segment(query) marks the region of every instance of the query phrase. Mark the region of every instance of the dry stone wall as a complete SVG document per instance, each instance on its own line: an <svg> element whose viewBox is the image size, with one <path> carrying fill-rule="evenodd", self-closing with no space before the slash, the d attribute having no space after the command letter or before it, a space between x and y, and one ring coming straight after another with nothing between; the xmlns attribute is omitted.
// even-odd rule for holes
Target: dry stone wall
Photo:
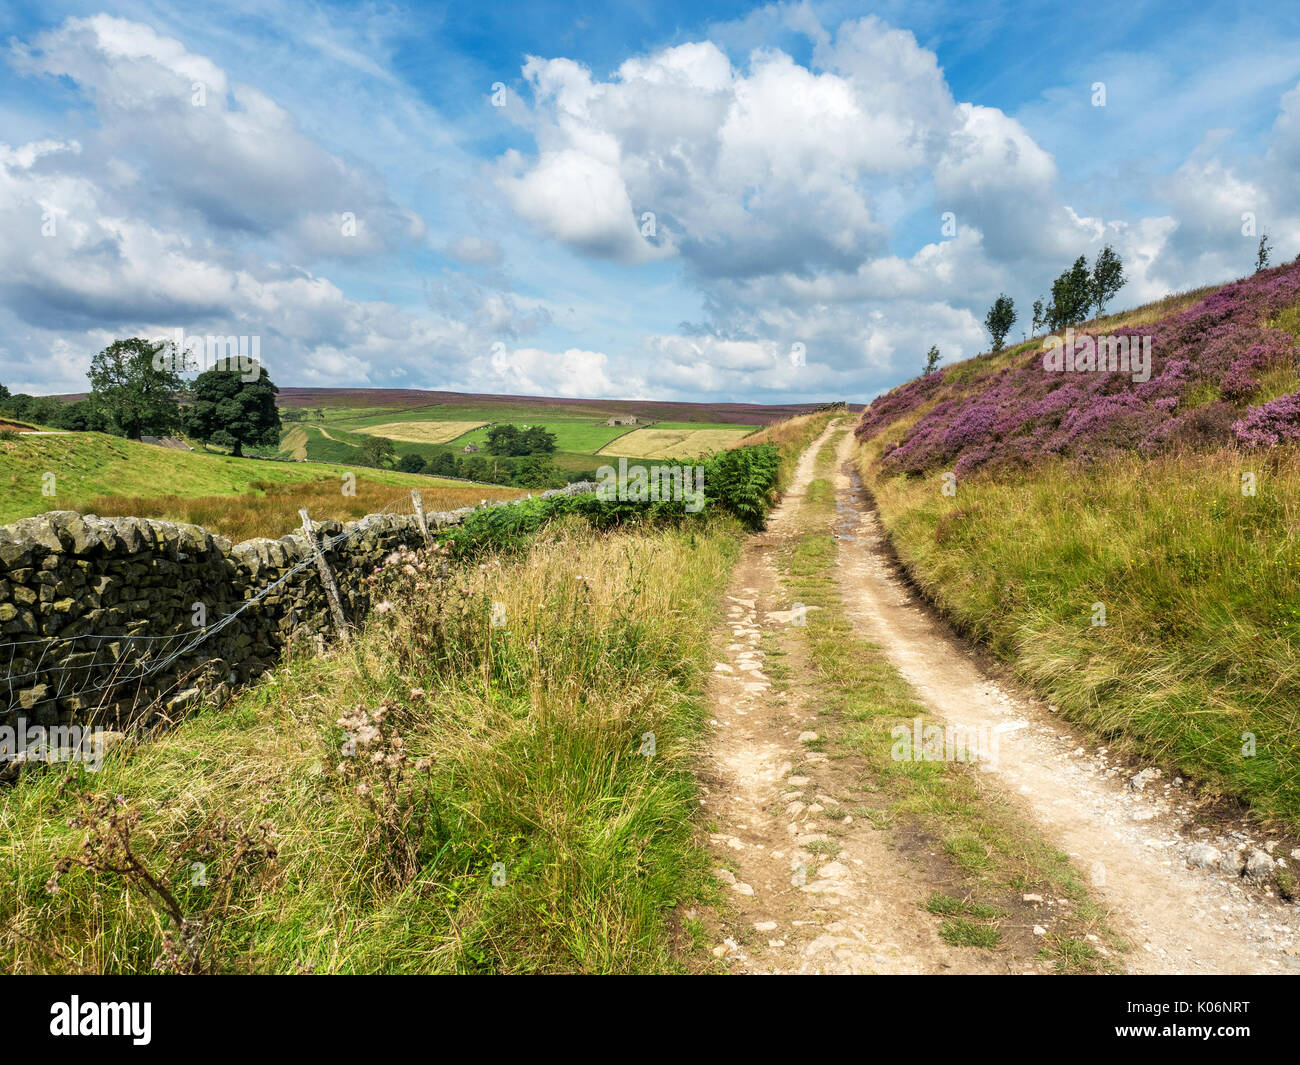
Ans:
<svg viewBox="0 0 1300 1065"><path fill-rule="evenodd" d="M93 725L122 730L176 717L201 700L222 701L232 689L262 674L277 661L289 640L329 632L332 615L308 539L299 531L277 539L255 539L236 544L199 526L130 517L104 518L57 510L0 528L0 726ZM371 606L363 579L395 548L420 546L425 538L414 515L370 515L356 522L321 521L314 524L349 623L362 619ZM430 528L459 522L474 508L428 515Z"/></svg>

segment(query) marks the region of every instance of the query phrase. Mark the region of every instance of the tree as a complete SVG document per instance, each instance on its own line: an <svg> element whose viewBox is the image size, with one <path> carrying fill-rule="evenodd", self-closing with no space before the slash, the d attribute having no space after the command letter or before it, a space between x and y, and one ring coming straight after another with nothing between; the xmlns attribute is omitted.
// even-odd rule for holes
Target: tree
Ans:
<svg viewBox="0 0 1300 1065"><path fill-rule="evenodd" d="M193 384L193 402L185 411L184 423L187 434L202 442L230 448L233 456L242 456L244 446L267 447L279 443L282 426L276 403L277 388L271 381L264 367L255 363L257 370L256 379L246 380L249 375L246 370L226 368L208 370L198 376Z"/></svg>
<svg viewBox="0 0 1300 1065"><path fill-rule="evenodd" d="M553 453L557 447L557 436L540 425L531 427L523 431L521 441L525 454L546 454Z"/></svg>
<svg viewBox="0 0 1300 1065"><path fill-rule="evenodd" d="M1046 310L1046 324L1052 332L1084 321L1093 302L1092 280L1085 256L1080 255L1069 270L1064 271L1053 283L1051 292L1052 300Z"/></svg>
<svg viewBox="0 0 1300 1065"><path fill-rule="evenodd" d="M1110 245L1106 245L1096 258L1093 269L1091 283L1091 301L1096 307L1098 316L1102 315L1106 303L1117 294L1126 281L1121 258L1114 251Z"/></svg>
<svg viewBox="0 0 1300 1065"><path fill-rule="evenodd" d="M67 428L59 423L65 411L65 404L56 398L49 396L24 396L14 397L15 405L21 404L22 410L21 416L15 411L15 417L20 417L27 421L56 428Z"/></svg>
<svg viewBox="0 0 1300 1065"><path fill-rule="evenodd" d="M1 403L10 398L11 394L8 388L2 384L0 384L0 403Z"/></svg>
<svg viewBox="0 0 1300 1065"><path fill-rule="evenodd" d="M1032 332L1036 336L1040 330L1046 323L1045 313L1042 298L1035 300L1032 307L1033 316L1032 323Z"/></svg>
<svg viewBox="0 0 1300 1065"><path fill-rule="evenodd" d="M106 427L104 419L87 399L71 403L60 403L46 422L56 428L71 431L93 431L104 432Z"/></svg>
<svg viewBox="0 0 1300 1065"><path fill-rule="evenodd" d="M3 401L3 410L11 417L21 420L27 420L26 416L28 408L35 398L25 393L17 393L11 395Z"/></svg>
<svg viewBox="0 0 1300 1065"><path fill-rule="evenodd" d="M1004 294L1000 294L986 315L985 325L991 334L994 352L1000 351L1007 334L1016 320L1013 300Z"/></svg>
<svg viewBox="0 0 1300 1065"><path fill-rule="evenodd" d="M426 464L426 472L447 476L457 476L459 472L459 464L456 456L449 452L440 452L432 462Z"/></svg>
<svg viewBox="0 0 1300 1065"><path fill-rule="evenodd" d="M499 424L491 427L488 431L486 450L493 455L513 457L531 454L555 452L557 445L556 435L541 426L532 426L524 429L512 424Z"/></svg>
<svg viewBox="0 0 1300 1065"><path fill-rule="evenodd" d="M486 445L487 450L490 454L508 456L522 454L521 448L521 436L519 428L512 424L505 423L492 426L488 431Z"/></svg>
<svg viewBox="0 0 1300 1065"><path fill-rule="evenodd" d="M1256 269L1256 273L1268 268L1270 260L1270 251L1267 234L1262 234L1260 240L1257 253Z"/></svg>
<svg viewBox="0 0 1300 1065"><path fill-rule="evenodd" d="M566 480L554 461L544 454L534 454L523 459L515 468L514 483L521 487L546 489L564 485Z"/></svg>
<svg viewBox="0 0 1300 1065"><path fill-rule="evenodd" d="M115 341L93 357L88 375L91 386L91 403L113 433L137 440L143 435L164 435L177 429L181 422L177 395L184 385L169 360L161 357L167 342L153 342L139 338Z"/></svg>
<svg viewBox="0 0 1300 1065"><path fill-rule="evenodd" d="M376 436L368 436L358 447L358 461L360 465L378 468L391 467L396 459L396 452L393 442L387 438Z"/></svg>
<svg viewBox="0 0 1300 1065"><path fill-rule="evenodd" d="M426 466L425 459L417 453L411 452L402 455L398 463L398 469L403 472L410 473L420 473L424 471Z"/></svg>
<svg viewBox="0 0 1300 1065"><path fill-rule="evenodd" d="M927 375L933 372L937 369L941 356L937 346L932 346L928 351L925 365L923 369L922 376Z"/></svg>

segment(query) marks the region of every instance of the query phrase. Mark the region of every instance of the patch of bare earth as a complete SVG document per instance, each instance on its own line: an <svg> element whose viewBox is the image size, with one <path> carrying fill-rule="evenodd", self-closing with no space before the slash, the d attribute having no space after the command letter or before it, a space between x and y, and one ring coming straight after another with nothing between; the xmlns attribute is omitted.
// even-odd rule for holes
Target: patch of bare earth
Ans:
<svg viewBox="0 0 1300 1065"><path fill-rule="evenodd" d="M767 531L749 541L733 578L721 655L709 685L714 731L705 771L704 820L715 829L710 836L728 903L715 929L714 956L731 971L743 973L936 973L1007 972L1013 954L949 945L938 936L938 921L922 909L931 893L946 886L896 848L889 834L850 814L864 768L852 757L832 759L817 751L816 715L800 688L799 671L807 668L778 577L776 555L783 543L798 532L797 518L820 444L830 435L831 429L803 455L789 493L771 517ZM765 635L779 641L790 683L778 692L767 674L760 643Z"/></svg>

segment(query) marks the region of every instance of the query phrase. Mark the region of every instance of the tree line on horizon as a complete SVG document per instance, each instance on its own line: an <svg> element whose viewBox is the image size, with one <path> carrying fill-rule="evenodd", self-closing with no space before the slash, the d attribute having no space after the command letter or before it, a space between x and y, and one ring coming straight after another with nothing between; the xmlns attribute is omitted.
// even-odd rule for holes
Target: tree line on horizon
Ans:
<svg viewBox="0 0 1300 1065"><path fill-rule="evenodd" d="M201 372L188 384L176 368L178 361L168 341L152 341L137 337L115 341L93 357L88 374L89 392L85 399L66 404L56 398L14 394L0 384L0 414L71 431L95 431L139 441L144 436L162 437L179 433L204 443L229 449L232 455L242 456L246 447L266 447L278 444L282 427L276 400L279 391L261 364L220 367Z"/></svg>
<svg viewBox="0 0 1300 1065"><path fill-rule="evenodd" d="M178 372L176 355L168 341L151 341L137 337L115 341L93 357L88 374L89 392L84 399L68 403L54 397L12 393L0 383L0 415L68 431L101 432L133 440L182 434L201 443L227 449L233 456L244 457L246 448L278 447L284 425L276 400L279 390L261 364L231 365L205 370L188 384ZM522 427L506 424L490 428L486 449L493 459L444 453L428 460L414 452L399 455L392 440L371 435L358 446L355 465L533 488L559 487L568 481L550 457L557 447L555 435L541 426ZM318 407L311 415L305 410L286 411L283 421L301 422L310 417L324 421L324 410Z"/></svg>

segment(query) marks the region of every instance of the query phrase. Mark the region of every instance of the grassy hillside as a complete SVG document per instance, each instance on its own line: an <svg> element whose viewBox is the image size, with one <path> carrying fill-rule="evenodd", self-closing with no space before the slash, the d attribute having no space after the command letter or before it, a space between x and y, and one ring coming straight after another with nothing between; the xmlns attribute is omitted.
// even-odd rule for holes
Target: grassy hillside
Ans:
<svg viewBox="0 0 1300 1065"><path fill-rule="evenodd" d="M478 503L482 499L514 498L518 491L374 469L307 463L284 463L162 448L95 433L40 435L21 434L0 444L0 523L56 509L74 509L106 516L129 515L198 523L237 540L254 535L278 536L300 525L296 511L305 505L315 518L351 519L409 498L410 488L419 488L429 509L446 509ZM343 476L350 473L356 477L356 496L342 494ZM42 494L47 474L53 474L53 495Z"/></svg>
<svg viewBox="0 0 1300 1065"><path fill-rule="evenodd" d="M210 934L200 955L208 971L277 973L658 972L674 970L672 909L710 889L707 856L694 841L699 800L691 766L706 719L701 693L719 601L741 534L738 524L724 520L680 529L602 534L576 524L553 528L527 553L511 553L443 574L429 555L391 566L381 588L401 609L375 615L349 651L291 663L220 711L202 713L138 748L120 749L80 784L141 819L134 834L140 859L195 913L222 894L190 885L197 846L212 878L231 870L230 903L204 913ZM76 868L60 879L57 895L47 890L57 854L78 853L83 832L68 825L79 804L60 785L61 773L28 773L0 795L0 967L4 971L149 973L167 948L141 878ZM345 760L340 716L356 709L384 718L363 753L401 760L400 786L365 757ZM277 858L236 860L232 824L265 825Z"/></svg>
<svg viewBox="0 0 1300 1065"><path fill-rule="evenodd" d="M401 608L375 611L346 649L291 660L223 708L194 715L165 732L113 749L99 773L26 772L0 795L0 969L10 972L149 972L159 969L218 972L665 972L682 967L674 910L715 896L708 852L701 846L695 762L708 717L703 694L724 589L744 534L742 524L718 508L681 520L651 521L651 507L615 528L571 514L502 540L483 534L468 565L444 548L402 553L376 574L375 598ZM164 894L197 932L186 953L175 948L175 920L158 916ZM134 872L127 872L106 840L124 823L130 828ZM786 438L783 464L827 419L819 414ZM478 514L479 533L527 508ZM200 861L210 882L194 886L194 861Z"/></svg>
<svg viewBox="0 0 1300 1065"><path fill-rule="evenodd" d="M1291 263L1211 291L1181 310L1151 322L1138 312L1075 330L1079 341L1100 352L1102 336L1113 336L1134 345L1147 341L1153 354L1146 381L1136 372L1050 372L1044 368L1043 344L1038 338L998 354L981 356L917 379L872 402L857 430L859 439L883 438L882 470L917 475L944 467L962 476L978 469L1026 469L1052 457L1077 457L1091 462L1105 455L1135 451L1146 455L1182 449L1300 440L1300 420L1293 397L1300 385L1295 346L1300 327L1300 263Z"/></svg>
<svg viewBox="0 0 1300 1065"><path fill-rule="evenodd" d="M1064 713L1116 748L1151 758L1215 791L1245 799L1262 815L1300 826L1300 445L1300 380L1295 343L1300 327L1300 266L1291 264L1218 289L1191 294L1086 327L1100 334L1130 328L1156 337L1150 382L1135 382L1125 373L1051 374L1041 369L1041 342L973 359L896 389L869 406L858 426L859 466L901 560L926 593L964 630L981 639Z"/></svg>

